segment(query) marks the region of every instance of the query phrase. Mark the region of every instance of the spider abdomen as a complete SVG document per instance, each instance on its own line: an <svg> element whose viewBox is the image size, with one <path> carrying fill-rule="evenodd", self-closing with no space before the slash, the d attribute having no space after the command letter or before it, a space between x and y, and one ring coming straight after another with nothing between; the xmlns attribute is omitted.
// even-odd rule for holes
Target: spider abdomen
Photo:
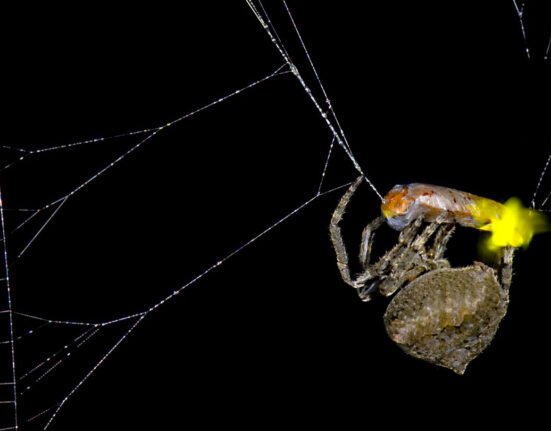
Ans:
<svg viewBox="0 0 551 431"><path fill-rule="evenodd" d="M447 268L432 271L418 278L399 291L388 306L384 316L385 327L391 339L410 355L450 369L459 374L463 374L468 364L488 346L494 337L500 322L506 313L508 302L508 291L500 286L492 269L482 264L462 268Z"/></svg>

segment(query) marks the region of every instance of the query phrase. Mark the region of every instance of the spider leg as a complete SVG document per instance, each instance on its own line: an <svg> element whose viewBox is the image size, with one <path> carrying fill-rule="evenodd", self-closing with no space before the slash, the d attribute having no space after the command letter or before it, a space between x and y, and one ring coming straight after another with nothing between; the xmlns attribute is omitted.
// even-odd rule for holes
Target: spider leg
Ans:
<svg viewBox="0 0 551 431"><path fill-rule="evenodd" d="M438 216L435 221L429 224L420 235L417 236L411 245L413 249L419 251L423 251L424 247L426 243L442 224L447 217L447 212L444 212Z"/></svg>
<svg viewBox="0 0 551 431"><path fill-rule="evenodd" d="M424 215L420 215L417 219L406 226L400 233L398 240L399 245L405 246L409 246L415 237L419 229L422 224L424 219Z"/></svg>
<svg viewBox="0 0 551 431"><path fill-rule="evenodd" d="M502 287L506 290L509 290L512 281L513 269L512 267L513 263L514 253L515 249L511 246L507 246L500 250L500 257L499 276Z"/></svg>
<svg viewBox="0 0 551 431"><path fill-rule="evenodd" d="M380 227L384 223L385 219L384 216L381 215L368 224L364 229L362 233L362 238L361 242L359 258L362 269L365 269L368 264L370 260L371 251L374 238L374 231Z"/></svg>
<svg viewBox="0 0 551 431"><path fill-rule="evenodd" d="M427 266L416 266L404 272L397 278L391 277L387 278L380 283L379 288L380 293L385 296L389 296L393 294L400 288L404 285L412 281L419 276L425 272L430 271L428 270L432 269Z"/></svg>
<svg viewBox="0 0 551 431"><path fill-rule="evenodd" d="M363 180L363 176L359 176L342 197L333 213L330 224L330 237L336 254L338 267L343 281L356 289L357 284L352 280L349 267L349 260L339 224L341 221L351 198L360 184Z"/></svg>
<svg viewBox="0 0 551 431"><path fill-rule="evenodd" d="M435 237L433 245L429 253L432 259L437 260L443 259L447 244L449 240L455 231L455 224L450 224L448 225L441 225Z"/></svg>

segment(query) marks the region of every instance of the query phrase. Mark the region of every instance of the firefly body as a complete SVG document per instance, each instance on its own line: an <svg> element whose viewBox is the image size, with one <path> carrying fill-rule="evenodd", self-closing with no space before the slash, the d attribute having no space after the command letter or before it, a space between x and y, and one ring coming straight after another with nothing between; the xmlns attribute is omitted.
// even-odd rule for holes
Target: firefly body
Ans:
<svg viewBox="0 0 551 431"><path fill-rule="evenodd" d="M490 199L483 198L473 194L445 187L419 183L414 183L407 185L398 185L392 188L383 200L381 209L389 225L399 231L423 214L425 221L430 222L435 221L438 216L445 212L447 213L446 221L454 222L467 227L480 228L488 224L503 211L503 205Z"/></svg>
<svg viewBox="0 0 551 431"><path fill-rule="evenodd" d="M457 223L464 226L493 232L488 246L493 249L510 245L514 247L525 246L529 243L534 234L548 229L545 218L535 210L523 208L519 200L512 198L504 204L499 203L493 200L465 192L445 187L420 183L413 183L408 185L397 185L391 189L383 199L381 209L384 216L389 226L400 231L420 216L424 216L424 221L431 222L435 221L440 215L445 214L444 222Z"/></svg>

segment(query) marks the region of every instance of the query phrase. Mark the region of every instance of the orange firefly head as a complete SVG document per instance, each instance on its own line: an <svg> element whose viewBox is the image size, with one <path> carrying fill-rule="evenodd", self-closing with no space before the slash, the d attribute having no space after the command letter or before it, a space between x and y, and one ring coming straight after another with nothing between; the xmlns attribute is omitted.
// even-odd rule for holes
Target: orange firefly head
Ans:
<svg viewBox="0 0 551 431"><path fill-rule="evenodd" d="M381 206L381 210L384 217L388 219L406 214L410 206L415 200L408 196L408 187L404 185L396 185L384 196Z"/></svg>

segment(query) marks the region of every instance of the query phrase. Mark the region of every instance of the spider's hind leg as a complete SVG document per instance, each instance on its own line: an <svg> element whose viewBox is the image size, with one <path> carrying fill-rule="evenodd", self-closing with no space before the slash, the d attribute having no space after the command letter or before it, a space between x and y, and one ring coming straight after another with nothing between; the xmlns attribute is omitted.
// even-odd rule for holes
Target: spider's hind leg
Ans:
<svg viewBox="0 0 551 431"><path fill-rule="evenodd" d="M515 249L511 246L506 246L500 250L500 264L498 272L501 285L504 290L509 290L512 281L513 271L513 263L514 253Z"/></svg>

